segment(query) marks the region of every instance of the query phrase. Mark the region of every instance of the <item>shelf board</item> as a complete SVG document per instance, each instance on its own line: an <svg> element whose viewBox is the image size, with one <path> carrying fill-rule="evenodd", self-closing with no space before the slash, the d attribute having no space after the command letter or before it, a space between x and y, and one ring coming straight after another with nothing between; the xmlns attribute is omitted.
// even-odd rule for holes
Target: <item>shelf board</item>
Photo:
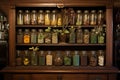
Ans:
<svg viewBox="0 0 120 80"><path fill-rule="evenodd" d="M105 46L105 44L74 44L64 43L60 43L58 44L16 44L16 46Z"/></svg>

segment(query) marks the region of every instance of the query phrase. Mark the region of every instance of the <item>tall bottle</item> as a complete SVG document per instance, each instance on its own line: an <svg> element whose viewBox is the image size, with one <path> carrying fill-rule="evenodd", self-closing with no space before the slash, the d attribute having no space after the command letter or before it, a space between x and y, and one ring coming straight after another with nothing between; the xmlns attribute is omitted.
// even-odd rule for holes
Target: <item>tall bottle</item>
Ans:
<svg viewBox="0 0 120 80"><path fill-rule="evenodd" d="M31 15L31 23L32 25L37 24L37 14L36 10L32 10Z"/></svg>
<svg viewBox="0 0 120 80"><path fill-rule="evenodd" d="M69 24L71 25L75 25L75 14L74 10L72 10L70 11Z"/></svg>
<svg viewBox="0 0 120 80"><path fill-rule="evenodd" d="M31 43L37 43L37 33L35 29L32 29L31 34Z"/></svg>
<svg viewBox="0 0 120 80"><path fill-rule="evenodd" d="M56 10L53 10L51 16L51 24L52 26L56 26L57 24L57 14Z"/></svg>
<svg viewBox="0 0 120 80"><path fill-rule="evenodd" d="M16 64L17 66L21 66L22 64L22 60L21 51L19 50L17 50L16 59Z"/></svg>
<svg viewBox="0 0 120 80"><path fill-rule="evenodd" d="M29 10L25 10L24 17L23 18L24 24L30 24L30 11Z"/></svg>
<svg viewBox="0 0 120 80"><path fill-rule="evenodd" d="M82 51L81 56L81 66L87 66L88 64L88 56L86 51Z"/></svg>
<svg viewBox="0 0 120 80"><path fill-rule="evenodd" d="M90 25L96 25L97 23L97 15L95 10L92 10L90 14Z"/></svg>
<svg viewBox="0 0 120 80"><path fill-rule="evenodd" d="M39 65L45 65L45 58L44 51L40 51L39 56Z"/></svg>
<svg viewBox="0 0 120 80"><path fill-rule="evenodd" d="M30 43L30 34L29 29L25 29L23 39L24 43Z"/></svg>
<svg viewBox="0 0 120 80"><path fill-rule="evenodd" d="M37 19L37 23L41 25L44 25L45 21L45 16L43 10L39 10L38 12Z"/></svg>
<svg viewBox="0 0 120 80"><path fill-rule="evenodd" d="M50 44L52 41L51 29L47 28L49 29L45 29L45 38L44 36L45 43Z"/></svg>
<svg viewBox="0 0 120 80"><path fill-rule="evenodd" d="M61 13L58 13L57 16L57 25L60 26L63 24L62 21L63 18Z"/></svg>
<svg viewBox="0 0 120 80"><path fill-rule="evenodd" d="M26 67L27 66L30 64L30 60L28 50L25 50L23 61L23 63Z"/></svg>
<svg viewBox="0 0 120 80"><path fill-rule="evenodd" d="M98 37L98 43L101 44L105 43L105 32L104 34L103 30L99 32Z"/></svg>
<svg viewBox="0 0 120 80"><path fill-rule="evenodd" d="M17 34L17 43L23 43L23 33L22 29L18 29Z"/></svg>
<svg viewBox="0 0 120 80"><path fill-rule="evenodd" d="M90 63L89 61L90 65L91 66L97 66L97 58L96 51L91 51L90 61L89 59Z"/></svg>
<svg viewBox="0 0 120 80"><path fill-rule="evenodd" d="M66 66L70 66L72 63L72 59L70 53L70 51L66 51L64 58L64 65Z"/></svg>
<svg viewBox="0 0 120 80"><path fill-rule="evenodd" d="M90 43L94 44L97 43L97 34L95 30L96 29L92 29L91 31L90 38Z"/></svg>
<svg viewBox="0 0 120 80"><path fill-rule="evenodd" d="M99 50L98 53L98 65L100 66L104 66L105 62L104 59L105 61L105 55L103 50Z"/></svg>
<svg viewBox="0 0 120 80"><path fill-rule="evenodd" d="M86 29L84 31L83 39L83 43L87 44L91 41L89 41L90 36L89 31L90 30Z"/></svg>
<svg viewBox="0 0 120 80"><path fill-rule="evenodd" d="M44 43L44 33L42 29L39 29L38 31L38 35L37 42L40 43Z"/></svg>
<svg viewBox="0 0 120 80"><path fill-rule="evenodd" d="M76 52L75 50L73 57L73 66L79 66L80 64L80 57L77 50Z"/></svg>
<svg viewBox="0 0 120 80"><path fill-rule="evenodd" d="M19 10L17 14L17 24L19 25L23 25L23 11L21 10Z"/></svg>
<svg viewBox="0 0 120 80"><path fill-rule="evenodd" d="M76 42L79 43L83 43L83 33L82 29L77 29L76 34Z"/></svg>
<svg viewBox="0 0 120 80"><path fill-rule="evenodd" d="M48 54L46 56L46 65L53 65L53 54L52 56L51 51L48 51Z"/></svg>
<svg viewBox="0 0 120 80"><path fill-rule="evenodd" d="M57 30L53 29L52 36L52 43L58 43L58 34Z"/></svg>
<svg viewBox="0 0 120 80"><path fill-rule="evenodd" d="M89 25L90 21L89 12L88 10L85 10L83 14L83 25Z"/></svg>
<svg viewBox="0 0 120 80"><path fill-rule="evenodd" d="M31 56L31 65L35 65L34 66L38 65L38 59L36 51L32 51Z"/></svg>
<svg viewBox="0 0 120 80"><path fill-rule="evenodd" d="M98 17L97 15L98 19L97 21L99 22L97 22L99 26L100 25L103 24L104 20L104 16L105 18L103 11L104 10L99 10L98 13Z"/></svg>
<svg viewBox="0 0 120 80"><path fill-rule="evenodd" d="M45 12L45 25L50 25L50 20L51 22L50 16L50 12L51 11L47 10Z"/></svg>
<svg viewBox="0 0 120 80"><path fill-rule="evenodd" d="M80 10L77 11L76 20L76 25L78 26L82 25L82 24L83 20L82 22L83 18L82 11Z"/></svg>
<svg viewBox="0 0 120 80"><path fill-rule="evenodd" d="M75 39L76 37L75 32L75 28L69 28L70 32L69 37L69 43L75 43Z"/></svg>

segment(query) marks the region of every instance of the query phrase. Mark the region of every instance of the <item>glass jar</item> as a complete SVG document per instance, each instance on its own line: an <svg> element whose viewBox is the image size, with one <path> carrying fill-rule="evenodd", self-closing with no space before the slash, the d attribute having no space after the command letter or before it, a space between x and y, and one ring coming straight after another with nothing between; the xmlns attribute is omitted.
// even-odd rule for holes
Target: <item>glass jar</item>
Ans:
<svg viewBox="0 0 120 80"><path fill-rule="evenodd" d="M95 10L92 10L90 14L90 25L96 25L97 23L97 15Z"/></svg>
<svg viewBox="0 0 120 80"><path fill-rule="evenodd" d="M26 66L30 65L30 60L28 50L25 50L25 52L23 60L23 64Z"/></svg>
<svg viewBox="0 0 120 80"><path fill-rule="evenodd" d="M83 43L88 44L89 43L89 39L90 35L89 36L89 31L90 30L86 29L84 31L83 39Z"/></svg>
<svg viewBox="0 0 120 80"><path fill-rule="evenodd" d="M62 15L63 14L59 13L57 15L57 25L60 26L62 25Z"/></svg>
<svg viewBox="0 0 120 80"><path fill-rule="evenodd" d="M41 25L44 25L45 21L45 16L43 10L39 10L38 12L37 19L37 23Z"/></svg>
<svg viewBox="0 0 120 80"><path fill-rule="evenodd" d="M18 29L17 36L17 43L23 43L23 34L22 29Z"/></svg>
<svg viewBox="0 0 120 80"><path fill-rule="evenodd" d="M19 25L23 25L23 11L21 10L19 10L17 14L17 24Z"/></svg>
<svg viewBox="0 0 120 80"><path fill-rule="evenodd" d="M104 15L103 10L99 10L98 13L98 17L97 15L98 19L98 23L97 21L98 25L100 24L103 24L104 19Z"/></svg>
<svg viewBox="0 0 120 80"><path fill-rule="evenodd" d="M97 58L96 51L91 51L90 62L89 61L90 65L91 66L97 66Z"/></svg>
<svg viewBox="0 0 120 80"><path fill-rule="evenodd" d="M101 44L105 43L105 33L102 31L100 31L98 35L98 43Z"/></svg>
<svg viewBox="0 0 120 80"><path fill-rule="evenodd" d="M73 66L79 66L80 64L80 57L78 53L78 51L74 51L73 58Z"/></svg>
<svg viewBox="0 0 120 80"><path fill-rule="evenodd" d="M80 59L81 63L81 66L87 66L88 64L88 58L87 51L82 51L81 56L81 61Z"/></svg>
<svg viewBox="0 0 120 80"><path fill-rule="evenodd" d="M45 39L44 37L45 43L50 44L52 41L52 37L51 30L46 29L45 32Z"/></svg>
<svg viewBox="0 0 120 80"><path fill-rule="evenodd" d="M90 43L94 44L97 43L97 34L94 28L93 30L92 28L90 38Z"/></svg>
<svg viewBox="0 0 120 80"><path fill-rule="evenodd" d="M51 24L52 26L56 26L57 24L57 15L56 10L53 10L51 16Z"/></svg>
<svg viewBox="0 0 120 80"><path fill-rule="evenodd" d="M37 24L37 14L36 10L32 10L31 15L31 23L32 25Z"/></svg>
<svg viewBox="0 0 120 80"><path fill-rule="evenodd" d="M52 43L58 43L58 34L57 30L53 29L52 36Z"/></svg>
<svg viewBox="0 0 120 80"><path fill-rule="evenodd" d="M54 65L59 66L63 65L63 61L62 56L60 52L61 51L57 51L57 52L54 59Z"/></svg>
<svg viewBox="0 0 120 80"><path fill-rule="evenodd" d="M103 50L99 50L98 53L98 65L100 66L104 66L105 62L104 59L105 61L104 57L105 59L105 55Z"/></svg>
<svg viewBox="0 0 120 80"><path fill-rule="evenodd" d="M47 10L45 12L45 25L50 25L50 20L51 22L50 15L51 17L50 13L50 12L51 11Z"/></svg>
<svg viewBox="0 0 120 80"><path fill-rule="evenodd" d="M74 10L72 10L70 11L69 24L71 25L75 25L75 14Z"/></svg>
<svg viewBox="0 0 120 80"><path fill-rule="evenodd" d="M66 51L64 58L64 64L65 66L69 66L73 63L71 63L72 61L71 54L70 56L70 51Z"/></svg>
<svg viewBox="0 0 120 80"><path fill-rule="evenodd" d="M76 42L79 43L83 43L83 33L82 29L77 29L76 34Z"/></svg>
<svg viewBox="0 0 120 80"><path fill-rule="evenodd" d="M31 56L31 65L35 66L38 65L38 59L36 51L32 51Z"/></svg>
<svg viewBox="0 0 120 80"><path fill-rule="evenodd" d="M24 24L30 24L30 11L29 10L25 10L24 17L23 18Z"/></svg>
<svg viewBox="0 0 120 80"><path fill-rule="evenodd" d="M69 28L70 31L69 36L69 43L75 43L75 39L76 37L75 32L75 28Z"/></svg>
<svg viewBox="0 0 120 80"><path fill-rule="evenodd" d="M22 64L22 60L21 51L19 50L17 50L16 60L16 64L17 66L21 66Z"/></svg>
<svg viewBox="0 0 120 80"><path fill-rule="evenodd" d="M82 17L83 19L82 11L81 10L77 10L76 19L76 25L78 26L82 25L82 19L83 21Z"/></svg>
<svg viewBox="0 0 120 80"><path fill-rule="evenodd" d="M31 32L31 43L37 43L37 33L35 29L32 29Z"/></svg>
<svg viewBox="0 0 120 80"><path fill-rule="evenodd" d="M83 25L89 25L90 21L90 20L89 17L90 19L89 15L89 11L87 10L85 10L83 14Z"/></svg>
<svg viewBox="0 0 120 80"><path fill-rule="evenodd" d="M44 33L42 29L39 29L38 32L38 39L37 37L38 41L37 39L38 43L44 43Z"/></svg>
<svg viewBox="0 0 120 80"><path fill-rule="evenodd" d="M25 29L23 39L24 43L30 43L30 34L29 29Z"/></svg>
<svg viewBox="0 0 120 80"><path fill-rule="evenodd" d="M46 56L46 65L53 65L53 54L52 56L51 51L48 51L48 54Z"/></svg>
<svg viewBox="0 0 120 80"><path fill-rule="evenodd" d="M44 51L40 51L39 56L39 65L45 65L45 58Z"/></svg>

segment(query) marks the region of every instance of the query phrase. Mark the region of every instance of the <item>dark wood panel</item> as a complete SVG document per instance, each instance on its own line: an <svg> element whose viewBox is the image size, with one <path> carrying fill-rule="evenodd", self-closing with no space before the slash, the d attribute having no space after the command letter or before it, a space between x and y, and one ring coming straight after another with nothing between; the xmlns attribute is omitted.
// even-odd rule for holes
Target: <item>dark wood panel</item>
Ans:
<svg viewBox="0 0 120 80"><path fill-rule="evenodd" d="M32 80L31 77L31 75L29 74L15 74L14 73L13 78L12 80ZM34 80L36 80L35 78Z"/></svg>
<svg viewBox="0 0 120 80"><path fill-rule="evenodd" d="M89 76L89 80L110 80L107 78L107 74L90 74Z"/></svg>

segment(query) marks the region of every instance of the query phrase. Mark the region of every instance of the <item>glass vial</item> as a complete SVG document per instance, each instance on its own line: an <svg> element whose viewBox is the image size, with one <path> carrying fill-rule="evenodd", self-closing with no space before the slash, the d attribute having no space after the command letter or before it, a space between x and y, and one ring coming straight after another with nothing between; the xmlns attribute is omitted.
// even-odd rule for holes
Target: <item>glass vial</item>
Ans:
<svg viewBox="0 0 120 80"><path fill-rule="evenodd" d="M23 38L24 43L30 43L30 34L29 29L25 29L24 35Z"/></svg>
<svg viewBox="0 0 120 80"><path fill-rule="evenodd" d="M78 53L78 51L75 51L73 55L73 66L79 66L80 64L80 57Z"/></svg>
<svg viewBox="0 0 120 80"><path fill-rule="evenodd" d="M37 34L36 29L32 29L31 32L31 43L37 43Z"/></svg>
<svg viewBox="0 0 120 80"><path fill-rule="evenodd" d="M23 25L23 11L21 10L19 10L17 14L17 24L19 25Z"/></svg>
<svg viewBox="0 0 120 80"><path fill-rule="evenodd" d="M52 43L54 44L58 43L58 34L57 30L53 29L52 36Z"/></svg>
<svg viewBox="0 0 120 80"><path fill-rule="evenodd" d="M50 25L50 20L51 22L50 16L50 12L51 11L47 10L45 12L45 25Z"/></svg>
<svg viewBox="0 0 120 80"><path fill-rule="evenodd" d="M30 24L30 11L29 10L25 10L24 17L23 16L24 24Z"/></svg>
<svg viewBox="0 0 120 80"><path fill-rule="evenodd" d="M28 50L25 50L25 52L23 60L23 64L26 66L28 66L30 63L29 55Z"/></svg>
<svg viewBox="0 0 120 80"><path fill-rule="evenodd" d="M22 60L21 51L19 50L17 50L16 60L16 64L17 66L21 66L22 64Z"/></svg>
<svg viewBox="0 0 120 80"><path fill-rule="evenodd" d="M90 38L90 43L94 44L97 43L97 34L94 28L93 30L92 28Z"/></svg>
<svg viewBox="0 0 120 80"><path fill-rule="evenodd" d="M86 29L84 31L83 39L83 43L88 44L89 43L89 39L90 35L89 36L89 31L90 30Z"/></svg>
<svg viewBox="0 0 120 80"><path fill-rule="evenodd" d="M50 44L52 41L51 36L52 38L51 31L51 30L46 29L45 32L45 36L44 40L45 38L45 43Z"/></svg>
<svg viewBox="0 0 120 80"><path fill-rule="evenodd" d="M45 65L45 58L44 51L40 51L39 56L39 63L40 67L41 65Z"/></svg>
<svg viewBox="0 0 120 80"><path fill-rule="evenodd" d="M91 51L90 62L89 61L90 65L91 66L97 66L97 58L96 51Z"/></svg>
<svg viewBox="0 0 120 80"><path fill-rule="evenodd" d="M98 35L98 43L101 44L105 43L105 34L102 30Z"/></svg>
<svg viewBox="0 0 120 80"><path fill-rule="evenodd" d="M37 24L37 14L36 10L32 10L31 15L31 23L32 25Z"/></svg>
<svg viewBox="0 0 120 80"><path fill-rule="evenodd" d="M60 26L62 25L62 15L63 14L59 13L57 15L57 25Z"/></svg>
<svg viewBox="0 0 120 80"><path fill-rule="evenodd" d="M89 11L87 10L85 10L83 14L83 25L89 25L90 22L89 17L90 19L89 15Z"/></svg>
<svg viewBox="0 0 120 80"><path fill-rule="evenodd" d="M99 10L98 13L98 17L97 15L98 19L98 21L97 19L98 23L97 21L98 25L101 24L103 24L104 19L104 15L103 10Z"/></svg>
<svg viewBox="0 0 120 80"><path fill-rule="evenodd" d="M74 10L72 10L70 11L69 24L71 25L75 25L75 14Z"/></svg>
<svg viewBox="0 0 120 80"><path fill-rule="evenodd" d="M44 25L45 21L45 16L43 10L39 10L38 12L37 19L37 23L41 25Z"/></svg>
<svg viewBox="0 0 120 80"><path fill-rule="evenodd" d="M77 10L76 19L76 25L78 26L82 25L83 15L82 16L82 11L81 10Z"/></svg>
<svg viewBox="0 0 120 80"><path fill-rule="evenodd" d="M46 56L46 65L53 65L53 54L52 56L51 51L48 51L48 54Z"/></svg>
<svg viewBox="0 0 120 80"><path fill-rule="evenodd" d="M82 29L77 29L76 34L76 42L79 43L83 43L83 33Z"/></svg>
<svg viewBox="0 0 120 80"><path fill-rule="evenodd" d="M56 26L57 24L57 15L56 10L53 10L51 16L51 24L52 26Z"/></svg>
<svg viewBox="0 0 120 80"><path fill-rule="evenodd" d="M31 65L35 66L38 65L38 59L36 51L32 51L31 56Z"/></svg>
<svg viewBox="0 0 120 80"><path fill-rule="evenodd" d="M70 31L69 36L69 43L75 43L75 39L76 37L75 32L75 28L69 28Z"/></svg>
<svg viewBox="0 0 120 80"><path fill-rule="evenodd" d="M37 39L38 43L44 43L44 33L42 29L39 29L38 32L38 38Z"/></svg>
<svg viewBox="0 0 120 80"><path fill-rule="evenodd" d="M23 43L23 34L22 29L18 29L17 36L17 43Z"/></svg>
<svg viewBox="0 0 120 80"><path fill-rule="evenodd" d="M66 51L64 58L64 65L66 66L70 66L72 63L72 59L70 53L70 51Z"/></svg>
<svg viewBox="0 0 120 80"><path fill-rule="evenodd" d="M98 65L100 66L104 66L105 62L104 63L105 58L104 60L105 56L104 58L105 55L103 50L99 50L98 53Z"/></svg>
<svg viewBox="0 0 120 80"><path fill-rule="evenodd" d="M92 10L90 14L90 25L96 25L97 23L97 15L95 10Z"/></svg>
<svg viewBox="0 0 120 80"><path fill-rule="evenodd" d="M88 64L88 59L87 52L86 51L82 51L81 56L81 66L87 66Z"/></svg>

